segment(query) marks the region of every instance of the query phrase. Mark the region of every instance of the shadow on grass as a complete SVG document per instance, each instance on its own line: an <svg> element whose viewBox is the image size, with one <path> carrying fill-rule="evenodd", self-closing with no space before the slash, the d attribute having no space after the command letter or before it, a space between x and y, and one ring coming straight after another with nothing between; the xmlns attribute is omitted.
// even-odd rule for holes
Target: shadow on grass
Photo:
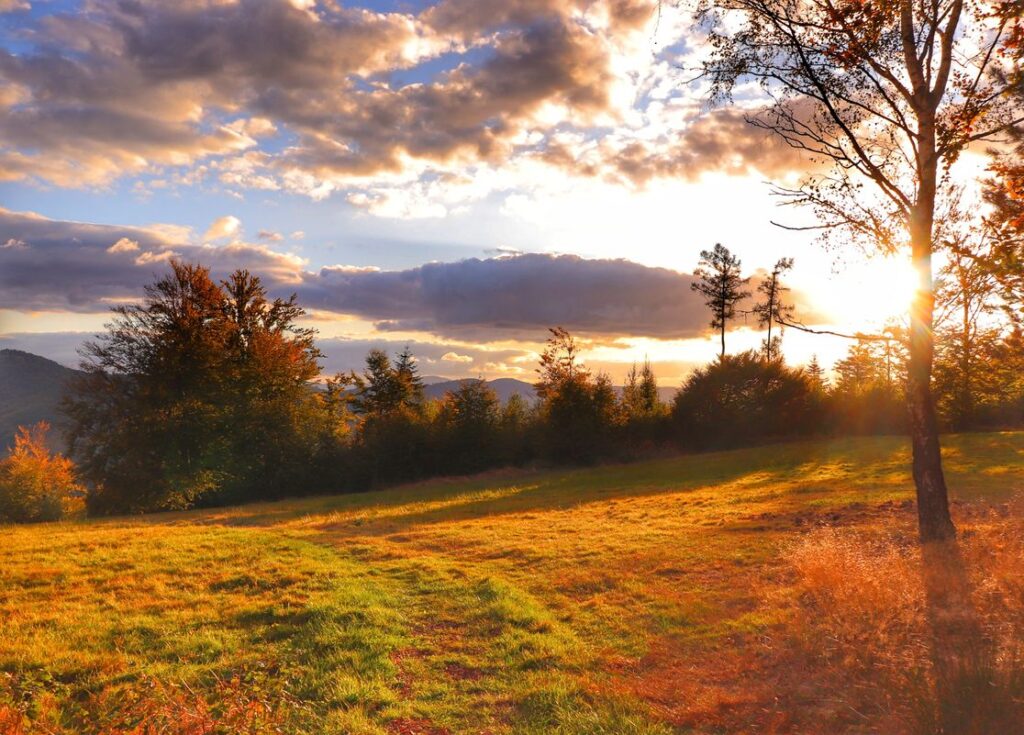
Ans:
<svg viewBox="0 0 1024 735"><path fill-rule="evenodd" d="M975 606L976 595L958 544L954 542L925 544L922 549L922 578L925 594L929 653L934 679L932 706L922 706L918 714L921 732L972 735L1019 732L1024 720L1024 669L1021 660L997 662L995 645L984 629L982 618Z"/></svg>
<svg viewBox="0 0 1024 735"><path fill-rule="evenodd" d="M596 502L700 490L720 486L737 490L736 502L743 499L740 494L804 481L816 491L828 492L830 483L845 482L848 487L865 488L876 478L901 468L906 451L898 437L806 442L681 456L668 459L561 470L504 470L466 478L430 480L373 492L347 494L166 515L161 517L168 522L234 525L271 525L326 517L323 523L351 526L356 534L373 533L373 524L385 520L405 526L494 515L565 510Z"/></svg>
<svg viewBox="0 0 1024 735"><path fill-rule="evenodd" d="M688 455L642 462L560 470L498 470L471 477L436 479L375 491L267 502L232 507L141 516L131 522L239 526L301 525L355 537L398 533L419 525L513 514L567 510L594 503L722 487L722 503L755 503L771 499L762 491L773 490L792 499L791 505L815 512L858 504L868 505L910 494L908 447L902 437L887 436L805 441L743 449ZM947 441L947 473L956 496L970 498L1011 494L1013 481L1024 468L1024 433L952 436ZM978 475L979 467L1004 467L1006 476Z"/></svg>

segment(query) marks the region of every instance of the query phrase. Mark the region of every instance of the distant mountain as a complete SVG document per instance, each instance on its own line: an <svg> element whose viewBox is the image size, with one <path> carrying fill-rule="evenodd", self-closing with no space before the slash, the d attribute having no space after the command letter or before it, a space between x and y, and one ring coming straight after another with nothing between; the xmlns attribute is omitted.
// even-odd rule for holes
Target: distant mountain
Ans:
<svg viewBox="0 0 1024 735"><path fill-rule="evenodd" d="M67 381L80 373L48 359L19 350L3 349L0 353L0 449L11 445L19 425L31 425L43 419L52 425L51 438L52 446L59 447L63 445L61 430L64 420L57 409Z"/></svg>
<svg viewBox="0 0 1024 735"><path fill-rule="evenodd" d="M518 394L528 403L534 402L536 394L532 385L523 381L509 378L500 378L493 380L485 381L495 392L502 403L507 402L513 394ZM448 391L457 391L464 380L446 380L442 382L429 383L424 386L424 396L429 399L442 399Z"/></svg>
<svg viewBox="0 0 1024 735"><path fill-rule="evenodd" d="M658 389L659 399L663 402L670 405L673 403L675 396L678 391L678 387L668 386L659 386Z"/></svg>
<svg viewBox="0 0 1024 735"><path fill-rule="evenodd" d="M432 375L420 376L424 385L429 385L453 382L453 379L447 377Z"/></svg>

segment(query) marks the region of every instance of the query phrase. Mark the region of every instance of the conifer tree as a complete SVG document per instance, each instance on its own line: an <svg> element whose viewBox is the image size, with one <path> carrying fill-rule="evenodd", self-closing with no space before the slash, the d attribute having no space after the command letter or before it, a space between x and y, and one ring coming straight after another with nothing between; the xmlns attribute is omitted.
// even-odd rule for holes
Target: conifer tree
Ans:
<svg viewBox="0 0 1024 735"><path fill-rule="evenodd" d="M711 328L720 330L721 348L720 357L725 358L725 335L728 322L735 318L737 304L752 294L743 289L750 279L741 277L741 261L721 244L716 244L711 251L702 251L698 265L693 274L697 280L691 284L691 289L701 294L712 315L710 322Z"/></svg>

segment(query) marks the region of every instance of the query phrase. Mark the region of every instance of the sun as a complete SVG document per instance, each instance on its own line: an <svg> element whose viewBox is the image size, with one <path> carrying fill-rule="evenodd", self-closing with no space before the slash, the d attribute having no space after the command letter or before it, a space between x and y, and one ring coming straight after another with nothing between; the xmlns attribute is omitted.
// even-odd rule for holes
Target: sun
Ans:
<svg viewBox="0 0 1024 735"><path fill-rule="evenodd" d="M860 331L879 326L893 319L901 319L908 314L919 283L918 274L907 256L893 256L884 258L872 258L854 267L849 267L840 277L821 284L820 291L816 288L814 296L820 299L826 313L833 315L837 322L847 328Z"/></svg>
<svg viewBox="0 0 1024 735"><path fill-rule="evenodd" d="M873 313L875 321L885 321L908 314L920 282L919 276L909 259L888 258L878 262L877 267L873 268L865 295L869 313Z"/></svg>

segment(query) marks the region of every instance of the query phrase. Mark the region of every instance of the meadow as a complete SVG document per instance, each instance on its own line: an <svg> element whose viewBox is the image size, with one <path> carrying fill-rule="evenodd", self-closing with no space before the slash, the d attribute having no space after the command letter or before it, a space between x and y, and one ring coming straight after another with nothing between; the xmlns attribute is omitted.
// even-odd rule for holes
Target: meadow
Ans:
<svg viewBox="0 0 1024 735"><path fill-rule="evenodd" d="M922 732L970 716L964 731L995 732L1024 698L1024 666L1017 641L1024 640L1024 508L1015 497L1024 485L1024 432L946 436L945 465L962 540L957 555L923 559L916 539L907 441L894 437L810 441L575 470L505 471L363 493L187 512L0 528L0 733L353 733L378 735L789 732L813 733Z"/></svg>

